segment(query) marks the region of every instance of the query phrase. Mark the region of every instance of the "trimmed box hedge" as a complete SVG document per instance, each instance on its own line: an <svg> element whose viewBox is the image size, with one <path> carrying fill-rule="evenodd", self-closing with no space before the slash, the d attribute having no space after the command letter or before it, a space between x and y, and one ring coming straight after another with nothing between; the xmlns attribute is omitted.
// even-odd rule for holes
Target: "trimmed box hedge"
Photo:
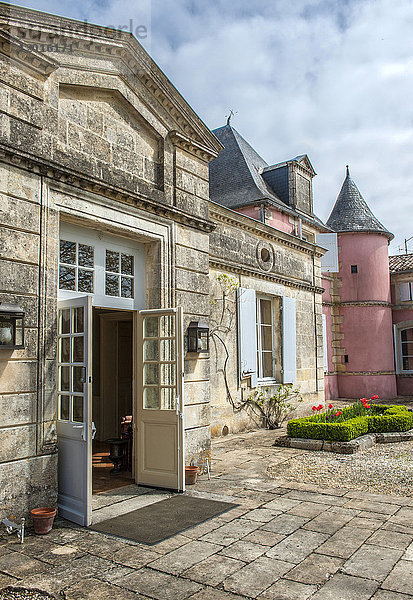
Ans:
<svg viewBox="0 0 413 600"><path fill-rule="evenodd" d="M353 417L354 407L345 407L341 412L344 419L348 413L349 419L338 422L327 422L327 412L291 420L287 424L287 435L294 438L317 439L332 441L349 441L368 433L408 431L413 428L413 414L405 406L389 405L372 405L369 414Z"/></svg>

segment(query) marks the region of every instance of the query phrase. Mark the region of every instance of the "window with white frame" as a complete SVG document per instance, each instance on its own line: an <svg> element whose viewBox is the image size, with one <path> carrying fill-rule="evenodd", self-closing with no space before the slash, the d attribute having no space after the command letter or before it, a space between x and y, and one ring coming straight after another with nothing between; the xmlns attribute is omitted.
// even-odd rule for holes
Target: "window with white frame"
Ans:
<svg viewBox="0 0 413 600"><path fill-rule="evenodd" d="M413 282L403 282L399 284L399 291L400 301L402 302L406 302L413 301Z"/></svg>
<svg viewBox="0 0 413 600"><path fill-rule="evenodd" d="M75 242L70 240L60 239L59 264L59 288L63 290L76 291L87 293L94 293L94 247L90 245Z"/></svg>
<svg viewBox="0 0 413 600"><path fill-rule="evenodd" d="M266 297L256 297L256 319L257 341L257 371L259 379L272 379L275 377L274 364L275 359L274 354L274 328L273 299Z"/></svg>
<svg viewBox="0 0 413 600"><path fill-rule="evenodd" d="M105 294L109 296L128 298L133 298L134 284L134 259L133 255L106 249L105 254Z"/></svg>
<svg viewBox="0 0 413 600"><path fill-rule="evenodd" d="M132 309L145 307L145 249L144 245L127 239L98 231L80 227L62 222L60 227L58 299L68 299L83 294L93 294L95 306Z"/></svg>
<svg viewBox="0 0 413 600"><path fill-rule="evenodd" d="M413 327L400 330L401 357L401 368L402 372L413 372Z"/></svg>
<svg viewBox="0 0 413 600"><path fill-rule="evenodd" d="M240 379L250 378L250 386L255 388L260 381L265 382L280 380L284 383L292 383L296 381L296 307L294 298L286 297L279 297L257 296L254 289L244 288L237 288L238 334L238 359Z"/></svg>

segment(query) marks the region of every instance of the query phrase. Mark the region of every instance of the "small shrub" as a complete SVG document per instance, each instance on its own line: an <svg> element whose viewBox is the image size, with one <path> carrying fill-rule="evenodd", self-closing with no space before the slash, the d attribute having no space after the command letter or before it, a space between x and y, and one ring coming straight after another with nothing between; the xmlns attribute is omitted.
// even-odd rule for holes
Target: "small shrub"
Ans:
<svg viewBox="0 0 413 600"><path fill-rule="evenodd" d="M275 429L280 427L281 425L296 408L296 404L304 401L299 391L295 390L292 386L286 384L278 386L276 393L270 396L268 387L255 390L245 401L245 405L249 406L254 413L263 421L264 425L267 429Z"/></svg>

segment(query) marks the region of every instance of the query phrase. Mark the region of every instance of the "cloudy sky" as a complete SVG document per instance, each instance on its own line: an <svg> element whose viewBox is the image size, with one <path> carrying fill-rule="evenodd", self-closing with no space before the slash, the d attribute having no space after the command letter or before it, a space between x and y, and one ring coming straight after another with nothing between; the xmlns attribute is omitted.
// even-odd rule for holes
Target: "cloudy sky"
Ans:
<svg viewBox="0 0 413 600"><path fill-rule="evenodd" d="M208 126L212 129L223 125L230 108L236 111L231 123L270 164L307 152L318 175L314 181L315 210L322 219L327 219L344 179L346 163L350 165L351 174L373 212L396 237L391 246L391 253L397 253L398 246L413 234L413 0L95 0L17 0L17 4L99 24L136 30L142 24L148 28L148 37L141 42L178 89ZM413 238L408 247L413 252Z"/></svg>

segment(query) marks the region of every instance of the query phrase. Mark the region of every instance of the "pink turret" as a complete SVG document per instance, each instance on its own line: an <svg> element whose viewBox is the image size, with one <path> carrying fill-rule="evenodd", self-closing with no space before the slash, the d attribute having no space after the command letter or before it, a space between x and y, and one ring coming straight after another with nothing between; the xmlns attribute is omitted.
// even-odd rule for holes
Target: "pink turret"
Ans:
<svg viewBox="0 0 413 600"><path fill-rule="evenodd" d="M394 237L374 216L351 178L347 167L346 177L327 224L334 231L338 233L339 272L325 276L324 312L330 329L328 339L328 372L326 376L326 397L359 398L377 394L382 398L394 398L397 394L394 361L391 299L388 254L388 241Z"/></svg>

